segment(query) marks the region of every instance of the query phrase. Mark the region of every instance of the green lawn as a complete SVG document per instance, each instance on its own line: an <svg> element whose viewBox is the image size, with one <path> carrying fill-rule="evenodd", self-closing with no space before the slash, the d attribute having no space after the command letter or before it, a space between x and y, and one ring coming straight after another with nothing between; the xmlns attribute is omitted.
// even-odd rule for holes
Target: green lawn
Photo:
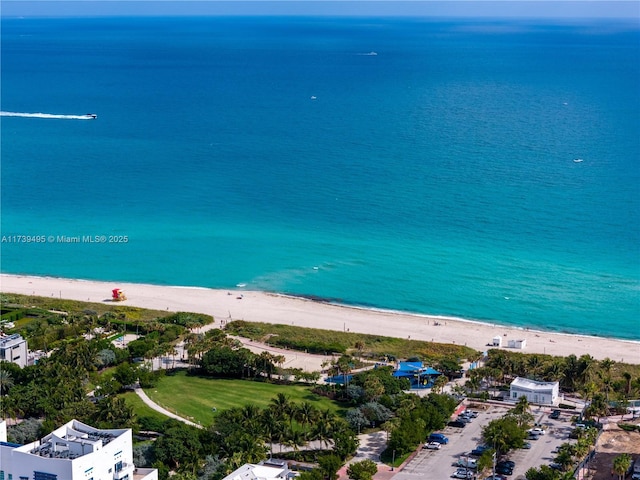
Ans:
<svg viewBox="0 0 640 480"><path fill-rule="evenodd" d="M278 385L247 380L237 380L215 379L192 376L187 376L186 371L179 371L175 374L162 377L155 388L145 389L146 393L152 400L168 410L192 421L199 422L203 425L210 425L213 421L216 412L233 407L246 405L252 403L260 407L264 407L268 405L271 399L281 392L289 396L290 400L297 403L308 401L319 409L328 409L341 415L342 410L340 405L324 397L319 396L311 392L311 387L300 385Z"/></svg>

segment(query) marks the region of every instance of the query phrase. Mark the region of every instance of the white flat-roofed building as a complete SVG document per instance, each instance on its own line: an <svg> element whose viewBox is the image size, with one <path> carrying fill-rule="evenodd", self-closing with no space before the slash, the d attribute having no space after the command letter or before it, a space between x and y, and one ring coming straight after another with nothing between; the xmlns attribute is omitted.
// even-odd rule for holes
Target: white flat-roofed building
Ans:
<svg viewBox="0 0 640 480"><path fill-rule="evenodd" d="M559 399L559 382L544 382L528 379L521 377L516 377L512 382L510 386L510 392L509 399L516 402L520 397L525 396L530 403L546 405L556 405Z"/></svg>
<svg viewBox="0 0 640 480"><path fill-rule="evenodd" d="M257 464L246 464L240 467L222 480L277 480L281 479L285 480L298 476L296 472L291 471L285 461L274 459L269 459Z"/></svg>
<svg viewBox="0 0 640 480"><path fill-rule="evenodd" d="M158 480L157 469L137 468L133 463L132 438L131 429L98 429L75 420L71 420L40 440L23 446L0 442L0 479L23 480Z"/></svg>
<svg viewBox="0 0 640 480"><path fill-rule="evenodd" d="M14 363L18 365L22 368L26 366L28 361L28 354L27 341L19 334L14 334L8 335L0 334L0 361L6 361Z"/></svg>

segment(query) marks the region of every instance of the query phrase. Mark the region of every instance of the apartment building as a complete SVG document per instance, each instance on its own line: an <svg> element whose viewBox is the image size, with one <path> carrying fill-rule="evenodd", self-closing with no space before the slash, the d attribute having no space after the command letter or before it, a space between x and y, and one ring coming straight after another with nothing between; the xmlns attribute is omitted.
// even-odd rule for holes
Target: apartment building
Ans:
<svg viewBox="0 0 640 480"><path fill-rule="evenodd" d="M157 469L138 468L133 464L132 437L132 429L97 429L76 420L72 420L39 440L26 445L8 444L6 436L6 424L0 421L0 480L158 480Z"/></svg>

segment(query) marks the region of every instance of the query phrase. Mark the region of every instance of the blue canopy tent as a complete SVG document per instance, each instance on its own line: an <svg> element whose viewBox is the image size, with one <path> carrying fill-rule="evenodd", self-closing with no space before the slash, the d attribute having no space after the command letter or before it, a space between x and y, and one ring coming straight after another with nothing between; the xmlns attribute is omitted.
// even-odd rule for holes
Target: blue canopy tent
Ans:
<svg viewBox="0 0 640 480"><path fill-rule="evenodd" d="M431 367L425 367L422 362L399 362L398 367L393 374L394 377L405 378L410 380L412 389L429 388L433 386L434 380L442 374Z"/></svg>

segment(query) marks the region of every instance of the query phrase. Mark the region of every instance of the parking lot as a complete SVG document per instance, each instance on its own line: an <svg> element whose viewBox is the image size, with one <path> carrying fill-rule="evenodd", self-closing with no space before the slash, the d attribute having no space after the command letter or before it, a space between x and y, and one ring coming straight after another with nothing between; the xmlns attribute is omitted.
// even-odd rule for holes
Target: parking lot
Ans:
<svg viewBox="0 0 640 480"><path fill-rule="evenodd" d="M449 438L449 443L438 450L421 449L413 459L392 478L396 480L413 479L417 478L444 479L451 478L456 469L455 465L459 458L467 456L474 448L483 443L481 435L482 427L492 420L499 418L507 412L508 408L500 406L492 406L486 412L480 411L478 417L463 428L446 427L442 432ZM563 413L559 419L555 420L549 418L549 409L541 409L532 411L536 421L544 427L546 433L535 440L528 440L531 444L531 449L520 449L510 452L506 457L516 463L511 480L524 479L524 474L529 468L544 465L549 465L553 461L557 447L569 441L569 434L572 429L569 413Z"/></svg>

